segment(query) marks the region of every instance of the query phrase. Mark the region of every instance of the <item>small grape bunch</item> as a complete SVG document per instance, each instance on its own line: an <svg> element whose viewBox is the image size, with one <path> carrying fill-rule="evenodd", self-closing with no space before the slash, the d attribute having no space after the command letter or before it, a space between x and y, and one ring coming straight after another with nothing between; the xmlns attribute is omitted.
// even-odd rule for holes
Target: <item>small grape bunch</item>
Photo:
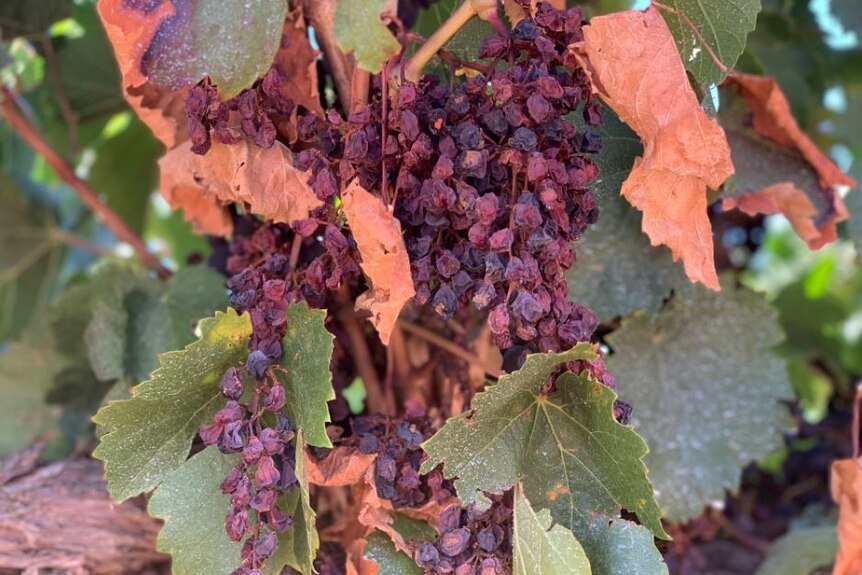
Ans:
<svg viewBox="0 0 862 575"><path fill-rule="evenodd" d="M291 441L294 436L291 419L281 412L285 402L285 390L269 370L263 380L256 379L251 401L244 404L245 387L242 369L231 366L224 374L219 385L221 394L227 399L226 406L216 413L212 422L200 428L199 434L205 445L214 445L224 454L241 454L240 462L230 471L221 485L221 491L230 497L230 506L225 519L225 528L229 538L237 542L248 536L241 552L242 564L233 575L253 575L276 550L278 543L278 534L290 528L293 522L292 516L278 507L279 496L296 488L298 484L294 470L296 454ZM268 426L266 422L267 415L275 420L275 426Z"/></svg>
<svg viewBox="0 0 862 575"><path fill-rule="evenodd" d="M464 508L459 505L453 505L444 510L439 519L439 536L436 541L421 543L414 552L414 559L427 575L455 574L460 575L510 575L512 563L512 535L513 505L512 492L508 491L502 495L491 495L492 505L484 510L472 505Z"/></svg>

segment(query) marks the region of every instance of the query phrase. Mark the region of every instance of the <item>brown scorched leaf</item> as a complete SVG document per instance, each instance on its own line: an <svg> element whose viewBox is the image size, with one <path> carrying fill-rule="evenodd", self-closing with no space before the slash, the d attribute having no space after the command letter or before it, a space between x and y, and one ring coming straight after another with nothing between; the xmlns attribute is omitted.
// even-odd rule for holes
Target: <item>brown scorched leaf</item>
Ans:
<svg viewBox="0 0 862 575"><path fill-rule="evenodd" d="M800 237L814 250L837 239L836 224L848 218L848 212L840 194L841 187L855 187L855 181L840 170L801 129L793 117L787 100L774 78L745 74L734 74L728 78L722 87L722 108L720 119L728 134L738 171L732 191L723 197L724 209L737 208L750 215L782 213L789 220Z"/></svg>
<svg viewBox="0 0 862 575"><path fill-rule="evenodd" d="M360 482L368 469L375 462L376 454L364 454L355 449L343 446L338 446L325 459L319 460L315 458L306 450L305 454L307 478L311 484L328 487L347 486L353 486Z"/></svg>
<svg viewBox="0 0 862 575"><path fill-rule="evenodd" d="M279 141L266 150L246 141L233 145L227 145L214 141L209 152L203 156L192 153L190 141L170 151L159 162L161 174L160 187L162 195L174 209L184 208L186 220L192 221L198 231L214 234L224 233L230 230L229 220L221 205L235 202L248 205L251 212L277 222L289 223L307 217L310 211L320 206L321 202L307 184L307 174L294 168L290 151Z"/></svg>
<svg viewBox="0 0 862 575"><path fill-rule="evenodd" d="M378 332L382 342L387 345L401 310L407 301L415 295L409 261L399 222L381 199L371 194L354 180L342 194L343 206L349 226L356 240L362 259L361 266L371 288L356 299L356 308L371 311L371 320Z"/></svg>
<svg viewBox="0 0 862 575"><path fill-rule="evenodd" d="M163 22L175 14L173 2L160 2L151 10L133 7L125 0L100 0L97 9L112 46L121 72L125 98L142 121L168 149L187 138L186 134L184 104L186 89L171 92L154 86L142 72L141 63L148 48Z"/></svg>
<svg viewBox="0 0 862 575"><path fill-rule="evenodd" d="M673 38L664 20L653 6L644 11L628 11L595 18L584 29L585 40L573 47L591 77L594 91L640 136L644 146L644 155L636 159L632 171L622 187L622 193L630 203L643 212L643 229L654 245L664 244L671 248L675 260L682 258L688 277L716 290L720 288L714 265L712 230L707 214L707 187L716 189L734 172L726 137L721 127L704 113L689 82Z"/></svg>
<svg viewBox="0 0 862 575"><path fill-rule="evenodd" d="M283 80L278 86L282 96L288 98L298 105L321 116L325 116L321 105L318 85L317 62L319 52L312 47L308 39L305 19L301 13L297 12L294 16L287 19L284 26L282 44L276 55L273 65Z"/></svg>
<svg viewBox="0 0 862 575"><path fill-rule="evenodd" d="M839 507L838 531L839 545L839 552L834 566L833 575L859 575L862 571L862 458L835 461L832 465L831 488L832 497Z"/></svg>

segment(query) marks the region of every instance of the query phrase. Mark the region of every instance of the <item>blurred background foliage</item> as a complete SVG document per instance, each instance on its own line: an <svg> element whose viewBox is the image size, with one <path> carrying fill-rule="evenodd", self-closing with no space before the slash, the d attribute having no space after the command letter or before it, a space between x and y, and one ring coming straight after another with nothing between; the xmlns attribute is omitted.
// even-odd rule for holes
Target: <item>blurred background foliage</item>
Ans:
<svg viewBox="0 0 862 575"><path fill-rule="evenodd" d="M113 53L95 13L95 0L5 0L0 3L0 82L20 93L28 118L114 211L138 231L169 268L178 270L209 255L209 240L193 234L179 213L172 213L157 194L158 177L156 161L164 149L130 111L123 98ZM762 472L778 476L793 453L817 449L803 427L820 425L832 413L847 413L855 382L862 374L862 194L855 190L846 196L852 220L842 225L840 241L811 253L781 216L720 226L719 258L739 270L744 284L765 294L778 310L787 338L778 351L788 360L797 397L795 411L803 423L801 437L760 463ZM14 385L18 376L8 365L29 361L23 354L9 361L29 325L32 332L44 319L44 309L71 285L85 285L105 260L131 267L132 250L115 239L41 158L35 155L4 122L0 124L0 350L0 385ZM835 161L858 180L862 180L862 10L859 0L763 0L763 9L738 66L739 70L774 76L781 85L800 124ZM647 4L644 0L588 0L583 3L589 16ZM425 33L437 26L455 0L445 0L421 13L417 31ZM455 38L449 48L455 53L475 48L482 23ZM73 446L82 430L73 424L58 454Z"/></svg>

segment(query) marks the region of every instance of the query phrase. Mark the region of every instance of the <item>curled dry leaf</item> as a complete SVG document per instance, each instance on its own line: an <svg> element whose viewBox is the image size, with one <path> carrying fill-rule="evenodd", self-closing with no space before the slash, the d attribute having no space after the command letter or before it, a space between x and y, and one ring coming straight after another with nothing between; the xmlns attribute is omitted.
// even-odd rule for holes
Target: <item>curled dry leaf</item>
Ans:
<svg viewBox="0 0 862 575"><path fill-rule="evenodd" d="M504 10L507 17L513 26L525 17L525 13L520 0L504 0L503 3ZM565 0L545 0L556 8L562 10L566 8L566 4ZM539 0L530 0L531 11L534 15L538 6Z"/></svg>
<svg viewBox="0 0 862 575"><path fill-rule="evenodd" d="M305 452L306 472L308 480L311 484L328 487L343 486L353 486L363 480L369 467L375 462L376 454L364 454L350 447L338 446L324 460L315 459L308 451Z"/></svg>
<svg viewBox="0 0 862 575"><path fill-rule="evenodd" d="M193 222L196 229L210 233L224 233L224 229L215 229L225 224L215 216L216 210L223 204L235 202L248 205L251 212L277 222L288 223L308 217L310 212L322 204L307 184L308 174L292 167L292 154L282 143L276 142L272 147L264 149L245 141L231 146L214 141L209 152L203 156L192 153L190 142L171 150L159 162L161 173L160 188L163 196L173 208L184 208L186 219Z"/></svg>
<svg viewBox="0 0 862 575"><path fill-rule="evenodd" d="M167 91L152 85L142 71L141 63L148 48L162 23L175 14L173 2L160 2L152 11L137 7L124 0L101 0L97 6L98 12L114 50L121 72L125 98L141 120L168 149L186 139L184 104L186 90Z"/></svg>
<svg viewBox="0 0 862 575"><path fill-rule="evenodd" d="M371 194L354 180L342 194L343 207L350 229L356 240L362 259L361 266L371 288L356 299L356 308L372 312L371 320L378 332L382 342L387 345L401 310L407 301L415 295L409 261L399 222L381 199Z"/></svg>
<svg viewBox="0 0 862 575"><path fill-rule="evenodd" d="M717 189L734 171L726 137L721 127L704 113L689 83L672 35L663 18L653 6L644 11L628 11L595 18L584 29L585 40L573 47L592 80L594 91L641 137L645 153L636 159L632 171L622 187L622 194L630 203L643 212L643 229L654 245L664 244L670 247L675 259L682 259L689 278L718 291L719 285L714 263L711 225L707 213L707 187Z"/></svg>
<svg viewBox="0 0 862 575"><path fill-rule="evenodd" d="M829 215L823 219L819 218L818 210L806 193L791 182L782 182L755 192L723 198L722 205L724 209L736 208L751 216L759 214L767 215L782 214L787 218L796 232L808 245L812 249L817 249L837 239L837 223L848 219L848 211L842 199L836 194L831 194L834 202Z"/></svg>
<svg viewBox="0 0 862 575"><path fill-rule="evenodd" d="M318 84L317 63L319 52L312 47L308 39L305 19L300 8L299 8L285 21L281 46L278 51L273 65L283 80L279 85L279 90L282 96L288 98L296 104L320 116L325 116L321 105ZM281 133L291 141L296 140L295 125L297 111L295 107L289 122L284 122L278 126Z"/></svg>
<svg viewBox="0 0 862 575"><path fill-rule="evenodd" d="M836 224L848 218L848 212L840 194L841 187L855 187L855 181L840 170L799 127L791 112L787 99L773 78L746 74L736 74L727 78L721 91L733 90L742 97L750 113L750 122L755 133L799 160L799 169L814 172L807 178L797 173L797 167L787 163L787 177L793 177L794 181L778 181L759 190L742 190L742 194L723 197L723 206L728 209L735 207L750 215L780 213L787 217L800 237L814 250L837 239ZM733 135L731 143L736 151L737 136ZM819 210L814 201L824 206ZM765 170L757 170L761 176Z"/></svg>
<svg viewBox="0 0 862 575"><path fill-rule="evenodd" d="M840 548L833 571L833 575L859 575L862 571L862 459L857 458L835 461L832 466L831 481L831 491L833 499L839 506L838 535Z"/></svg>

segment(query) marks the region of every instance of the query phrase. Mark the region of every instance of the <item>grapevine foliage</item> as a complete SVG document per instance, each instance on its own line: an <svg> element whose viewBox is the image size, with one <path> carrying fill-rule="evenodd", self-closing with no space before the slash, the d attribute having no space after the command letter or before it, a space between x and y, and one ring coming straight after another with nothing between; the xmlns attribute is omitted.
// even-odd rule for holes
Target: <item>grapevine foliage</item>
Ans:
<svg viewBox="0 0 862 575"><path fill-rule="evenodd" d="M43 441L50 456L93 446L114 501L146 496L149 515L164 522L156 543L178 575L387 575L667 575L667 558L688 544L680 525L739 487L744 466L778 451L795 427L785 405L801 373L822 369L847 380L861 368L847 349L836 352L846 310L831 301L827 344L744 285L756 283L719 236L733 209L756 218L782 213L811 249L836 240L849 213L842 194L856 183L825 156L793 115L801 103L771 78L748 73L770 69L755 26L762 3L671 0L647 8L599 15L568 2L544 0L265 0L237 3L208 0L99 0L97 21L92 5L46 2L44 11L0 7L2 35L43 35L68 137L35 142L59 178L75 190L124 180L108 167L140 138L133 188L147 188L127 205L115 189L87 205L154 270L80 255L83 250L112 261L124 255L82 235L100 226L4 172L22 154L17 139L0 138L0 240L0 339L0 391L0 455ZM72 55L111 43L122 91L113 95L122 113L105 122L61 76ZM38 74L2 43L0 111L28 144L34 139L14 92ZM158 141L165 145L159 184L163 202L147 207ZM788 364L777 352L784 330L803 358ZM823 273L782 293L821 293ZM48 25L71 14L87 33L86 43L62 25ZM790 535L763 571L788 561ZM74 52L52 55L53 37L65 35ZM62 156L79 154L79 136L87 152L73 171ZM167 208L176 210L155 229L145 223ZM843 506L839 536L848 540L850 512ZM811 540L830 541L836 530L816 528ZM842 541L842 561L852 563L852 548Z"/></svg>

